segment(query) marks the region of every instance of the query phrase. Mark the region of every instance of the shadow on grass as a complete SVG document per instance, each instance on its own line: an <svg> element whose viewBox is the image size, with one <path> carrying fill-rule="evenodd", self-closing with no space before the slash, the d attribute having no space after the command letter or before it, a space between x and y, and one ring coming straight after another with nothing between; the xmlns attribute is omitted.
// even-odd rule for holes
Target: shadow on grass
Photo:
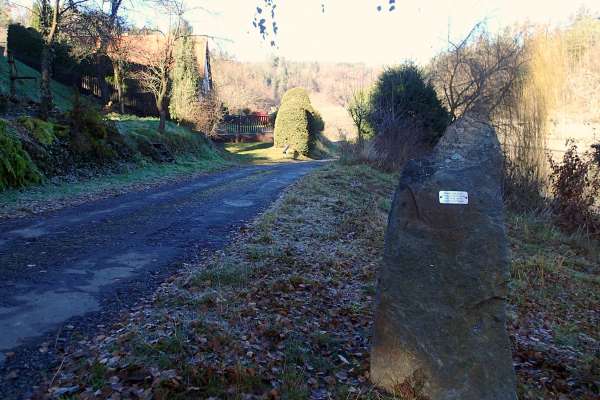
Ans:
<svg viewBox="0 0 600 400"><path fill-rule="evenodd" d="M302 156L295 158L286 157L282 148L275 148L272 142L253 142L231 143L223 143L222 148L224 153L229 154L230 159L243 163L265 163L316 160L331 159L336 157L338 150L338 143L332 141L320 134L314 141L312 145L311 153L309 157Z"/></svg>
<svg viewBox="0 0 600 400"><path fill-rule="evenodd" d="M224 153L228 154L230 159L242 163L256 163L258 164L265 163L292 161L284 156L283 149L275 148L272 142L249 142L233 143L224 143L222 146Z"/></svg>

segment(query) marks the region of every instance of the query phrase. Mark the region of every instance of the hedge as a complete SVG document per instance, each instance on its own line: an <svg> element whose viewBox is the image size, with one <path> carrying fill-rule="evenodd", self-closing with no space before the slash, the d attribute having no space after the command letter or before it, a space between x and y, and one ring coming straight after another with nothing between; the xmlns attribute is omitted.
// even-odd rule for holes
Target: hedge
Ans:
<svg viewBox="0 0 600 400"><path fill-rule="evenodd" d="M294 88L287 91L283 97L281 105L278 111L275 123L274 138L274 146L282 148L289 145L291 150L303 156L309 156L317 135L324 129L324 122L320 115L311 105L309 96L305 89L301 88Z"/></svg>

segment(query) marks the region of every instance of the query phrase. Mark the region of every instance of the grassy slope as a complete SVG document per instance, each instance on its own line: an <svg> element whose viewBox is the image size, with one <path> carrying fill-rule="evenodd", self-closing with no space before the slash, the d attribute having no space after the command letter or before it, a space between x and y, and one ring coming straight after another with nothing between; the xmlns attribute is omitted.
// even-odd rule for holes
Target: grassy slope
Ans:
<svg viewBox="0 0 600 400"><path fill-rule="evenodd" d="M16 91L18 97L27 101L32 101L39 102L39 79L40 75L38 71L27 66L17 61L17 68L19 76L37 77L37 80L18 80L16 83ZM66 86L52 80L51 85L55 105L60 111L64 112L71 109L71 101L73 97L73 90ZM0 93L9 94L10 82L7 58L0 54Z"/></svg>
<svg viewBox="0 0 600 400"><path fill-rule="evenodd" d="M326 95L319 93L311 93L310 96L313 107L321 113L325 123L325 129L324 133L325 137L332 141L337 141L344 138L353 139L356 137L356 129L346 109L339 104L333 103ZM342 138L339 134L342 133Z"/></svg>
<svg viewBox="0 0 600 400"><path fill-rule="evenodd" d="M61 179L41 185L19 190L14 189L0 192L0 217L36 213L82 203L92 200L111 196L134 190L142 190L149 187L220 169L232 164L232 162L225 160L222 154L206 140L192 137L198 134L168 121L166 135L173 139L174 152L177 160L172 163L154 163L143 160L133 164L122 165L114 172L101 171L85 179ZM129 116L110 115L123 135L143 135L150 139L157 136L158 119L154 118L140 118ZM186 144L194 142L197 146L197 153L186 152Z"/></svg>
<svg viewBox="0 0 600 400"><path fill-rule="evenodd" d="M89 357L85 363L68 359L54 385L67 386L78 383L83 391L103 389L105 398L111 394L110 383L117 375L127 388L128 375L154 377L134 390L145 390L158 398L203 398L209 396L232 399L245 398L244 394L265 394L268 398L307 399L311 394L340 399L386 399L368 384L368 357L377 264L381 256L386 218L396 178L362 166L345 167L333 164L303 179L240 236L234 245L207 261L190 268L158 291L153 304L138 310L116 327L120 330L114 336L88 343L85 349ZM510 331L513 340L521 399L592 399L594 368L600 359L594 352L598 345L599 273L595 245L561 233L540 217L511 215L508 222L510 241L513 253ZM100 363L116 354L120 356L109 369ZM415 399L414 392L396 398Z"/></svg>

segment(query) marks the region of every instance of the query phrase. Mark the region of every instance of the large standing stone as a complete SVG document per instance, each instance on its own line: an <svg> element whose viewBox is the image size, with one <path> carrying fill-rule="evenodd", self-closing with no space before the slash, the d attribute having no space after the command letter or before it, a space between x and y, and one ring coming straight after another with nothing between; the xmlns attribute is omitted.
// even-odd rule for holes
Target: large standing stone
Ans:
<svg viewBox="0 0 600 400"><path fill-rule="evenodd" d="M374 383L391 391L416 388L420 395L435 400L458 399L463 400L516 399L515 380L508 337L505 326L505 300L508 275L508 251L504 223L501 187L502 159L497 137L491 125L469 118L464 118L450 127L431 155L423 159L409 162L403 173L395 196L387 230L384 263L379 279L378 298L371 362L371 376ZM443 191L468 192L468 204L448 204L465 202L464 195L446 195Z"/></svg>

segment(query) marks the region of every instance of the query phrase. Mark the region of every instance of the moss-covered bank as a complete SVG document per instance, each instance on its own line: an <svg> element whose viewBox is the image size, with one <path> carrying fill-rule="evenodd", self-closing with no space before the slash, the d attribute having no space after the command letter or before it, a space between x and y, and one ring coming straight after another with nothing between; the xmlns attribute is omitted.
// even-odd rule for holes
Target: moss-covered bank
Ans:
<svg viewBox="0 0 600 400"><path fill-rule="evenodd" d="M23 148L19 138L5 119L0 119L0 191L10 187L21 187L42 182L42 176L28 154Z"/></svg>

